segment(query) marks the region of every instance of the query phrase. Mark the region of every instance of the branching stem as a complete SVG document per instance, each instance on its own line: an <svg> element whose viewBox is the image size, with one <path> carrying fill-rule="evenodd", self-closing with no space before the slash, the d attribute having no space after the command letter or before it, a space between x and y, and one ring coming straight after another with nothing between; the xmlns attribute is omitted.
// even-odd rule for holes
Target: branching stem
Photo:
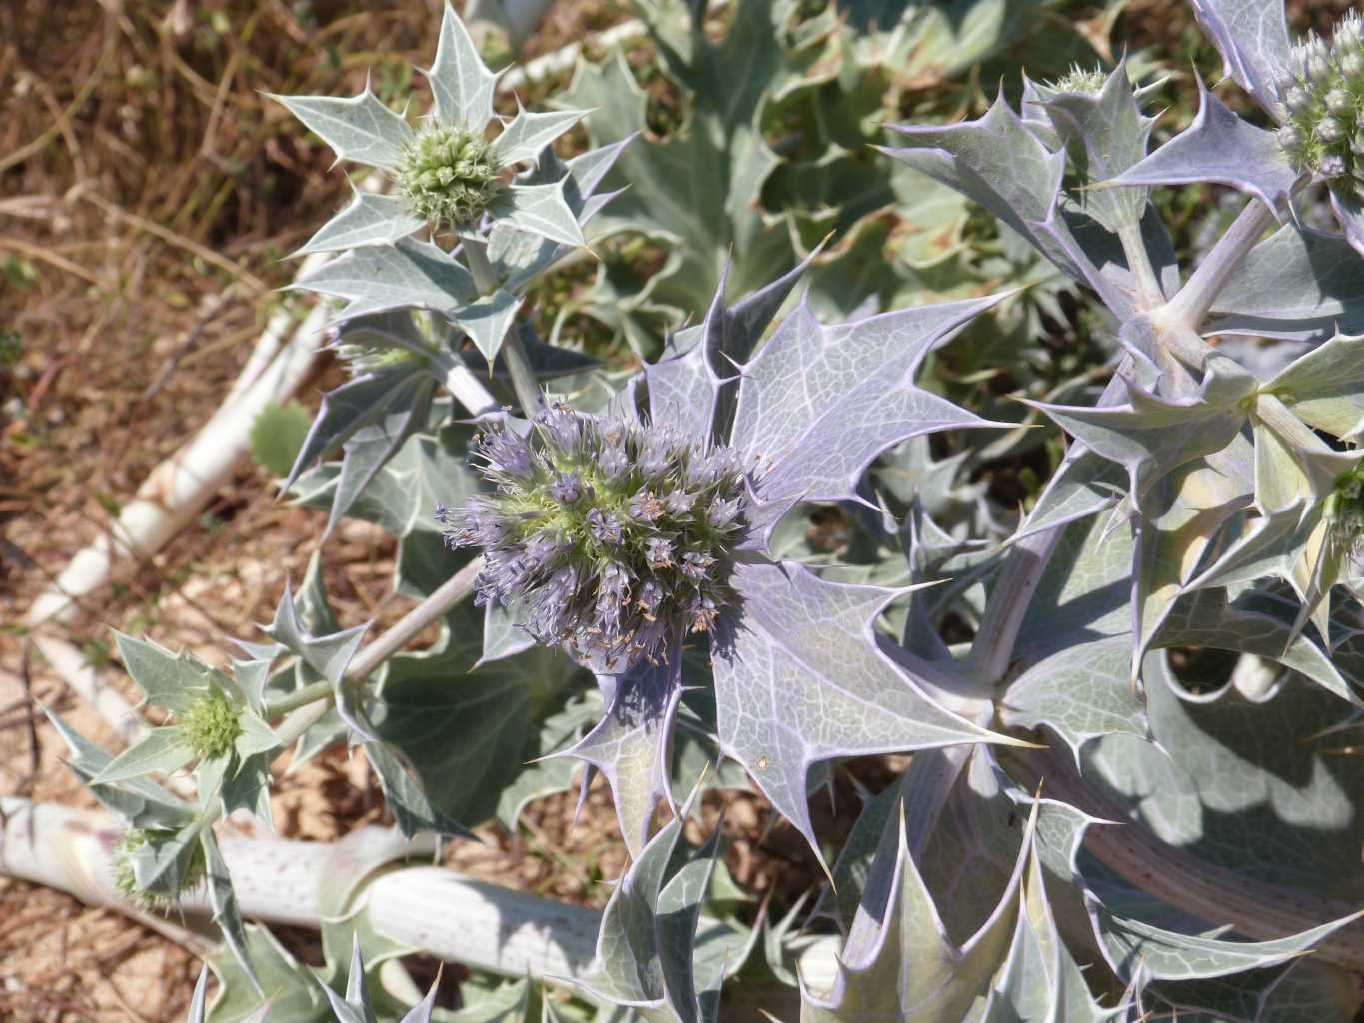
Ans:
<svg viewBox="0 0 1364 1023"><path fill-rule="evenodd" d="M1209 310L1232 276L1239 268L1247 255L1267 230L1277 222L1274 211L1258 200L1252 199L1175 296L1164 308L1161 321L1184 324L1190 331L1196 331Z"/></svg>
<svg viewBox="0 0 1364 1023"><path fill-rule="evenodd" d="M388 659L403 649L424 629L471 595L484 562L481 555L470 562L410 611L396 624L359 652L350 663L344 677L344 684L356 684L363 682ZM307 705L334 699L331 682L320 680L266 703L265 712L268 717L278 717Z"/></svg>

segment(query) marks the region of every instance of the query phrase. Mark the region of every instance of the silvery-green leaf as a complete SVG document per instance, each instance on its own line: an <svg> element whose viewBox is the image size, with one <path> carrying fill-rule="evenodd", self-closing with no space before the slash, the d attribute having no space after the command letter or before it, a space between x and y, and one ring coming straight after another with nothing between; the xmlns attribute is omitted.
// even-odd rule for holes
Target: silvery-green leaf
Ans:
<svg viewBox="0 0 1364 1023"><path fill-rule="evenodd" d="M975 742L1016 742L968 722L943 708L921 689L924 680L889 656L874 633L873 621L897 593L880 587L846 585L823 580L798 563L737 564L733 581L743 603L743 621L730 646L713 652L719 738L723 752L741 763L775 806L818 851L805 793L807 773L816 762L834 757L925 748Z"/></svg>
<svg viewBox="0 0 1364 1023"><path fill-rule="evenodd" d="M212 670L187 655L176 655L153 642L139 639L116 631L115 636L120 658L129 674L146 696L148 702L180 714L185 713L199 697L208 691L208 679L212 674Z"/></svg>
<svg viewBox="0 0 1364 1023"><path fill-rule="evenodd" d="M538 235L558 244L573 247L586 245L579 222L564 193L564 180L550 184L536 185L514 184L502 192L494 201L491 207L492 216L507 226Z"/></svg>
<svg viewBox="0 0 1364 1023"><path fill-rule="evenodd" d="M694 975L701 907L713 875L721 834L718 825L694 858L676 871L659 891L655 908L658 954L669 1005L680 1023L699 1023L703 1020L714 1020L715 1001L710 1003L711 1011L702 1005L699 995L707 986L703 979ZM723 977L721 970L714 981L716 988Z"/></svg>
<svg viewBox="0 0 1364 1023"><path fill-rule="evenodd" d="M1070 645L1035 663L1010 685L1001 700L1004 723L1027 728L1046 726L1056 732L1072 751L1078 762L1083 745L1110 733L1125 733L1144 738L1147 734L1143 698L1131 672L1132 642L1126 635Z"/></svg>
<svg viewBox="0 0 1364 1023"><path fill-rule="evenodd" d="M989 919L960 947L949 938L931 895L906 845L903 810L889 822L858 915L841 953L834 986L829 992L812 992L802 987L801 1023L851 1023L874 1020L913 1021L917 1023L954 1023L978 1017L988 998L993 977L1006 958L1019 915L1019 893L1031 843L1026 841L1007 885Z"/></svg>
<svg viewBox="0 0 1364 1023"><path fill-rule="evenodd" d="M69 749L70 757L65 763L86 783L91 793L104 806L118 815L132 828L181 828L192 819L194 811L190 805L148 778L133 778L115 785L96 785L93 780L114 759L112 755L77 733L53 711L44 707L44 712Z"/></svg>
<svg viewBox="0 0 1364 1023"><path fill-rule="evenodd" d="M631 142L631 137L625 137L608 145L583 153L561 164L551 151L547 151L532 172L521 180L526 185L551 183L565 177L564 198L580 225L588 225L616 193L601 194L598 190L620 154ZM507 290L522 294L530 283L569 251L569 247L502 225L494 219L489 237L488 257Z"/></svg>
<svg viewBox="0 0 1364 1023"><path fill-rule="evenodd" d="M1144 159L1108 182L1113 186L1144 187L1210 182L1231 186L1261 201L1273 211L1283 211L1300 175L1292 166L1273 132L1255 127L1233 113L1203 85L1200 78L1200 110L1190 126Z"/></svg>
<svg viewBox="0 0 1364 1023"><path fill-rule="evenodd" d="M1126 493L1128 480L1122 467L1080 445L1075 445L1073 451L1068 451L1066 459L1054 474L1012 539L1017 540L1042 530L1064 525L1111 507Z"/></svg>
<svg viewBox="0 0 1364 1023"><path fill-rule="evenodd" d="M442 123L462 127L480 136L493 114L493 99L497 75L488 70L462 21L448 1L445 5L435 60L432 66L426 73L434 97L436 119Z"/></svg>
<svg viewBox="0 0 1364 1023"><path fill-rule="evenodd" d="M244 708L239 715L242 733L234 745L239 756L245 759L254 755L264 753L274 749L279 745L278 739L268 724L253 711Z"/></svg>
<svg viewBox="0 0 1364 1023"><path fill-rule="evenodd" d="M200 837L205 828L204 818L197 818L174 832L156 830L143 832L146 840L127 853L127 862L131 866L135 884L142 891L174 900L183 892L193 873L193 865L202 854Z"/></svg>
<svg viewBox="0 0 1364 1023"><path fill-rule="evenodd" d="M428 801L446 817L476 824L497 813L503 789L517 778L526 763L549 751L539 748L540 726L548 715L560 709L570 693L584 682L581 670L559 652L542 647L471 670L479 655L482 612L466 606L451 613L447 635L429 650L395 656L388 663L381 694L364 707L365 730L396 753L416 776Z"/></svg>
<svg viewBox="0 0 1364 1023"><path fill-rule="evenodd" d="M1289 223L1253 248L1211 306L1214 317L1209 332L1233 332L1273 338L1326 338L1337 332L1364 330L1364 263L1344 238L1303 228Z"/></svg>
<svg viewBox="0 0 1364 1023"><path fill-rule="evenodd" d="M410 774L397 756L380 741L362 741L365 752L378 777L383 793L386 807L392 812L397 826L404 836L411 837L424 831L458 837L472 837L472 833L463 824L443 813L427 794L419 781Z"/></svg>
<svg viewBox="0 0 1364 1023"><path fill-rule="evenodd" d="M1102 1009L1094 1000L1080 968L1063 941L1049 901L1040 856L1035 845L1030 849L1021 892L1022 904L1011 947L1000 970L984 1018L984 1023L1013 1023L1024 1020L1044 1020L1056 1023L1093 1023L1113 1019L1120 1009Z"/></svg>
<svg viewBox="0 0 1364 1023"><path fill-rule="evenodd" d="M256 659L245 661L234 660L232 664L233 676L249 707L258 714L262 709L265 689L270 680L272 659ZM309 561L309 574L314 573L317 560L317 551Z"/></svg>
<svg viewBox="0 0 1364 1023"><path fill-rule="evenodd" d="M1176 603L1155 641L1156 645L1165 647L1190 645L1253 654L1279 662L1347 702L1360 706L1364 703L1334 664L1329 654L1294 623L1293 610L1257 597L1253 592L1241 594L1234 602L1228 602L1224 591L1200 591L1186 596Z"/></svg>
<svg viewBox="0 0 1364 1023"><path fill-rule="evenodd" d="M1096 931L1101 935L1110 964L1120 976L1129 976L1138 964L1154 979L1204 979L1277 965L1310 951L1321 940L1358 919L1364 912L1326 923L1298 934L1271 941L1249 942L1182 934L1111 914L1100 905L1092 903Z"/></svg>
<svg viewBox="0 0 1364 1023"><path fill-rule="evenodd" d="M759 519L768 529L797 501L851 499L865 470L881 451L908 438L951 429L991 427L996 425L916 386L913 380L924 357L998 299L927 305L835 325L822 325L804 303L781 323L771 339L742 371L732 433L734 447L756 471ZM833 443L816 442L815 438L836 439Z"/></svg>
<svg viewBox="0 0 1364 1023"><path fill-rule="evenodd" d="M1193 0L1194 11L1200 23L1222 54L1225 74L1253 95L1264 109L1282 120L1283 107L1278 94L1277 83L1290 67L1291 44L1282 0Z"/></svg>
<svg viewBox="0 0 1364 1023"><path fill-rule="evenodd" d="M376 422L361 426L344 441L342 458L330 509L324 538L330 534L343 517L350 514L355 504L383 466L389 462L410 438L429 426L437 382L427 371L419 369L404 382L390 377L394 389L384 396L384 406L395 409Z"/></svg>
<svg viewBox="0 0 1364 1023"><path fill-rule="evenodd" d="M368 626L362 626L323 636L314 635L301 618L290 588L287 584L278 604L273 621L265 630L271 637L305 660L320 676L335 685L340 685L347 665L359 647Z"/></svg>
<svg viewBox="0 0 1364 1023"><path fill-rule="evenodd" d="M518 654L534 646L535 642L526 629L518 606L506 607L495 601L489 601L485 608L482 653L475 667Z"/></svg>
<svg viewBox="0 0 1364 1023"><path fill-rule="evenodd" d="M412 239L403 239L393 245L358 249L331 260L295 281L294 287L346 300L342 315L346 319L410 306L448 313L478 299L478 291L469 272L457 260L434 245Z"/></svg>
<svg viewBox="0 0 1364 1023"><path fill-rule="evenodd" d="M1248 506L1252 499L1251 488L1238 479L1224 474L1204 460L1186 464L1155 485L1146 500L1145 514L1134 519L1136 546L1133 571L1133 611L1132 678L1136 678L1137 666L1186 585L1198 571L1204 555L1230 517ZM1249 448L1240 453L1249 461Z"/></svg>
<svg viewBox="0 0 1364 1023"><path fill-rule="evenodd" d="M1243 402L1254 390L1257 382L1242 371L1233 373L1224 368L1225 359L1212 363L1196 395L1175 400L1161 397L1126 379L1127 400L1124 404L1109 406L1066 406L1027 401L1096 453L1127 468L1133 498L1139 505L1150 487L1179 466L1224 449L1240 431L1248 416Z"/></svg>
<svg viewBox="0 0 1364 1023"><path fill-rule="evenodd" d="M243 972L257 990L261 991L259 979L251 962L247 937L230 876L212 829L205 829L200 837L205 859L205 875L214 922L219 926L225 942Z"/></svg>
<svg viewBox="0 0 1364 1023"><path fill-rule="evenodd" d="M687 816L685 811L669 822L642 848L612 894L603 913L593 968L579 985L592 994L618 1004L647 1008L678 1007L678 996L687 994L672 988L677 979L671 969L665 969L662 959L664 934L660 931L660 898L669 880L668 871ZM674 955L677 950L670 947L665 954Z"/></svg>
<svg viewBox="0 0 1364 1023"><path fill-rule="evenodd" d="M1135 544L1128 528L1109 530L1102 517L1080 520L1066 526L1026 613L1015 648L1015 661L1024 667L1072 644L1117 636L1130 637L1132 620L1131 599L1131 571Z"/></svg>
<svg viewBox="0 0 1364 1023"><path fill-rule="evenodd" d="M349 99L315 96L273 96L336 152L338 160L347 160L392 170L401 165L403 146L415 136L404 118L384 105L367 86L364 92Z"/></svg>
<svg viewBox="0 0 1364 1023"><path fill-rule="evenodd" d="M599 692L591 690L574 697L563 709L543 720L537 745L540 759L527 764L513 780L501 790L498 800L497 818L511 835L517 833L520 815L532 800L554 793L568 790L579 767L570 759L550 756L581 738L603 716L603 705Z"/></svg>
<svg viewBox="0 0 1364 1023"><path fill-rule="evenodd" d="M1354 440L1364 428L1364 335L1352 336L1337 335L1299 358L1264 385L1264 389L1274 394L1287 404L1297 416L1311 426L1345 440ZM1364 262L1359 262L1355 269L1364 291Z"/></svg>
<svg viewBox="0 0 1364 1023"><path fill-rule="evenodd" d="M154 773L169 774L189 764L196 756L180 729L174 725L150 729L145 736L134 745L117 756L92 779L92 784L107 785Z"/></svg>
<svg viewBox="0 0 1364 1023"><path fill-rule="evenodd" d="M267 827L273 827L273 819L270 797L274 778L271 769L272 755L267 752L253 755L244 759L235 758L227 765L229 769L225 772L219 794L222 800L225 814L230 814L238 809L245 809Z"/></svg>
<svg viewBox="0 0 1364 1023"><path fill-rule="evenodd" d="M491 294L446 311L447 318L467 333L480 351L490 362L495 358L507 333L511 328L524 299L504 289L500 288Z"/></svg>
<svg viewBox="0 0 1364 1023"><path fill-rule="evenodd" d="M247 924L245 929L248 954L269 1000L268 1006L249 981L235 957L226 949L210 958L209 964L220 981L221 993L209 1017L210 1023L245 1023L261 1019L260 1013L265 1012L270 1023L335 1023L323 994L311 971L294 959L263 925Z"/></svg>
<svg viewBox="0 0 1364 1023"><path fill-rule="evenodd" d="M377 245L387 245L406 237L425 226L425 221L409 212L405 201L399 197L356 190L350 204L320 228L305 245L292 254L297 257L316 252L331 252Z"/></svg>
<svg viewBox="0 0 1364 1023"><path fill-rule="evenodd" d="M1147 193L1140 189L1114 191L1090 189L1084 186L1114 178L1146 157L1151 128L1156 119L1144 116L1137 102L1134 88L1128 77L1125 58L1106 79L1101 91L1093 95L1075 92L1057 93L1041 104L1077 166L1080 187L1076 196L1081 209L1112 232L1140 224L1147 202Z"/></svg>
<svg viewBox="0 0 1364 1023"><path fill-rule="evenodd" d="M1343 228L1345 237L1357 254L1364 256L1364 204L1360 200L1352 185L1332 183L1329 189L1331 205L1336 214L1337 220Z"/></svg>
<svg viewBox="0 0 1364 1023"><path fill-rule="evenodd" d="M567 110L538 113L529 112L518 107L517 115L503 130L492 143L490 154L503 166L537 159L545 147L575 126L589 112L584 110Z"/></svg>
<svg viewBox="0 0 1364 1023"><path fill-rule="evenodd" d="M1132 816L1122 827L1143 828L1178 854L1202 862L1232 886L1242 877L1251 892L1259 884L1328 900L1359 891L1364 879L1358 853L1364 840L1364 818L1357 806L1364 789L1364 763L1361 758L1335 755L1331 738L1313 738L1349 715L1350 705L1290 672L1266 695L1249 698L1219 675L1199 671L1189 682L1204 692L1198 696L1172 677L1164 656L1152 654L1144 668L1148 719L1156 746L1126 735L1107 736L1093 745L1086 757L1085 778L1117 802L1104 816ZM1323 912L1320 924L1358 908L1347 899L1340 910ZM1199 932L1228 922L1211 915Z"/></svg>

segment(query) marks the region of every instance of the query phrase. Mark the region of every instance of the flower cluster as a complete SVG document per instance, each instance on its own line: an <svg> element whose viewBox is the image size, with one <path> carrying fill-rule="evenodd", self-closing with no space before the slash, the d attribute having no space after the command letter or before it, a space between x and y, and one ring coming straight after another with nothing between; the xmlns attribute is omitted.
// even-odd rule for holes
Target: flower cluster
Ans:
<svg viewBox="0 0 1364 1023"><path fill-rule="evenodd" d="M186 742L198 757L210 759L221 757L230 752L243 731L238 709L224 693L214 688L193 703L179 722L179 727Z"/></svg>
<svg viewBox="0 0 1364 1023"><path fill-rule="evenodd" d="M1358 554L1364 543L1364 459L1358 465L1338 478L1334 489L1326 499L1324 513L1331 526L1332 537L1340 549Z"/></svg>
<svg viewBox="0 0 1364 1023"><path fill-rule="evenodd" d="M1355 188L1364 192L1364 21L1352 11L1339 23L1330 44L1315 35L1294 48L1291 75L1280 84L1280 95L1288 111L1288 121L1279 131L1280 143L1298 170L1318 174L1327 179L1352 179Z"/></svg>
<svg viewBox="0 0 1364 1023"><path fill-rule="evenodd" d="M487 142L479 135L463 127L444 124L433 124L424 129L405 145L397 177L400 191L412 213L436 226L457 228L475 224L501 189L500 168Z"/></svg>
<svg viewBox="0 0 1364 1023"><path fill-rule="evenodd" d="M1073 62L1068 72L1062 77L1046 84L1047 89L1054 93L1077 93L1089 95L1096 95L1103 91L1107 76L1098 68L1087 68Z"/></svg>
<svg viewBox="0 0 1364 1023"><path fill-rule="evenodd" d="M737 456L728 448L708 448L664 428L580 415L560 404L539 413L526 437L504 425L493 426L477 437L472 448L495 492L474 497L462 510L437 509L450 545L484 547L487 563L478 583L480 603L520 604L528 631L540 642L559 646L603 671L622 671L641 660L657 661L667 644L691 632L709 632L737 601L730 583L734 547L746 535L746 478Z"/></svg>

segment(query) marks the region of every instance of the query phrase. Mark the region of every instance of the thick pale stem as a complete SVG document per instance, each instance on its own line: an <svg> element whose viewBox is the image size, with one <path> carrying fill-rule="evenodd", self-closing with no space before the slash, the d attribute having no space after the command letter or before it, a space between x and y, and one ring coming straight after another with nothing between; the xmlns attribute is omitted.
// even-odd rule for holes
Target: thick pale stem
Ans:
<svg viewBox="0 0 1364 1023"><path fill-rule="evenodd" d="M526 418L532 418L543 406L543 398L520 336L513 329L504 339L502 351L510 374L517 397Z"/></svg>
<svg viewBox="0 0 1364 1023"><path fill-rule="evenodd" d="M445 867L394 865L396 857L430 855L430 846L402 842L390 832L364 826L336 843L225 837L219 840L242 915L269 922L318 928L324 918L367 905L369 923L391 939L445 959L505 977L567 980L586 977L592 968L601 916L597 911L462 877ZM164 919L145 915L120 899L113 883L111 854L122 828L106 814L0 796L0 874L64 890L93 905L110 906L157 926ZM798 963L802 977L815 988L825 990L835 978L837 938L821 937L807 944ZM183 894L178 907L191 922L202 923L209 909L203 891ZM796 1009L780 1001L793 995L790 989L756 986L756 1003L771 1008ZM725 1019L757 1023L761 1016L731 1011Z"/></svg>
<svg viewBox="0 0 1364 1023"><path fill-rule="evenodd" d="M1175 296L1165 307L1162 321L1185 324L1191 331L1196 331L1216 299L1251 250L1259 241L1265 232L1277 222L1274 212L1258 200L1251 200Z"/></svg>
<svg viewBox="0 0 1364 1023"><path fill-rule="evenodd" d="M483 296L490 295L498 289L500 282L487 257L487 243L477 239L465 238L461 245L461 251L479 292Z"/></svg>
<svg viewBox="0 0 1364 1023"><path fill-rule="evenodd" d="M1148 310L1158 306L1164 302L1165 297L1151 261L1139 223L1131 223L1119 228L1118 235L1129 267L1136 279L1140 298L1140 307Z"/></svg>
<svg viewBox="0 0 1364 1023"><path fill-rule="evenodd" d="M1014 647L1031 600L1044 575L1047 565L1064 530L1063 525L1028 535L1015 544L990 595L985 614L972 645L968 663L969 673L986 686L995 687L1004 679L1013 658Z"/></svg>

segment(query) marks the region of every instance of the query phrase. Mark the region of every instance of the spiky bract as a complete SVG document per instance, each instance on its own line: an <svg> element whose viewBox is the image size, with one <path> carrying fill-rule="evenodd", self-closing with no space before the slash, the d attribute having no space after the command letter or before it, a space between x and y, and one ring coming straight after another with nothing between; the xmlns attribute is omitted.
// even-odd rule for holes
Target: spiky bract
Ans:
<svg viewBox="0 0 1364 1023"><path fill-rule="evenodd" d="M438 227L462 227L475 224L489 206L501 188L499 167L484 137L459 126L432 124L424 129L405 147L398 177L400 191L413 214Z"/></svg>
<svg viewBox="0 0 1364 1023"><path fill-rule="evenodd" d="M1291 73L1281 82L1278 90L1288 112L1287 122L1279 131L1279 141L1297 169L1351 185L1357 191L1364 191L1364 21L1352 11L1340 22L1330 43L1314 35L1294 48Z"/></svg>
<svg viewBox="0 0 1364 1023"><path fill-rule="evenodd" d="M115 844L112 860L114 886L119 895L145 911L164 913L174 908L179 894L199 887L206 878L206 862L201 849L197 845L190 859L187 874L182 878L179 891L173 894L145 889L138 883L133 859L144 846L172 839L174 832L140 828L128 828Z"/></svg>
<svg viewBox="0 0 1364 1023"><path fill-rule="evenodd" d="M747 531L745 474L737 456L728 448L709 448L663 427L585 416L559 404L541 413L524 437L508 426L494 425L476 439L472 449L496 492L475 497L461 510L437 509L451 545L484 547L488 564L479 579L479 601L522 605L527 629L540 642L559 646L605 671L622 671L643 659L657 660L667 645L688 633L710 631L737 602L730 581L734 548Z"/></svg>
<svg viewBox="0 0 1364 1023"><path fill-rule="evenodd" d="M1059 79L1046 83L1046 88L1053 93L1078 93L1095 96L1103 90L1107 77L1100 68L1086 68L1074 62L1067 73Z"/></svg>
<svg viewBox="0 0 1364 1023"><path fill-rule="evenodd" d="M1331 526L1331 536L1340 548L1357 553L1364 542L1364 459L1358 465L1338 478L1334 490L1326 499L1325 514Z"/></svg>
<svg viewBox="0 0 1364 1023"><path fill-rule="evenodd" d="M243 731L239 710L222 691L214 688L192 705L179 722L180 729L187 743L198 757L211 759L221 757L229 753Z"/></svg>

